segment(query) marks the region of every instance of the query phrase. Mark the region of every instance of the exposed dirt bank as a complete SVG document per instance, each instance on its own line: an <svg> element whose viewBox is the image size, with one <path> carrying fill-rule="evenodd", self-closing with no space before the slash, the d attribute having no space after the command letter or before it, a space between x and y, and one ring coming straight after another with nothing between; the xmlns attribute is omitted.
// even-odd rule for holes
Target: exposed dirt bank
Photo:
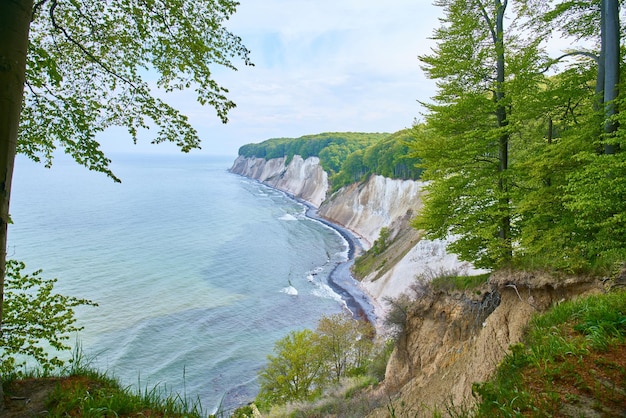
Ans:
<svg viewBox="0 0 626 418"><path fill-rule="evenodd" d="M548 275L518 272L500 272L493 275L488 285L471 292L425 294L408 310L405 331L402 335L387 367L384 387L379 390L396 395L395 405L415 416L431 416L435 406L441 408L445 405L467 405L472 399L472 383L485 381L492 374L507 352L509 346L520 341L530 318L533 314L542 312L563 301L604 291L603 285L599 281L581 277L555 278ZM371 416L381 417L389 415L387 409L374 412Z"/></svg>

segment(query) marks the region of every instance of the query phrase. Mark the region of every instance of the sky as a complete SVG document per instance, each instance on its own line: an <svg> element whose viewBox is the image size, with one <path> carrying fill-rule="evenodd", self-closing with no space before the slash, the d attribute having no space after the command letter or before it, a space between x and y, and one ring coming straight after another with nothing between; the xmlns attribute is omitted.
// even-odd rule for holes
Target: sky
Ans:
<svg viewBox="0 0 626 418"><path fill-rule="evenodd" d="M426 101L436 93L434 81L427 79L420 67L418 55L429 53L434 43L429 38L438 25L442 10L432 5L432 0L277 0L240 0L240 5L226 26L241 39L251 52L252 68L236 62L237 72L216 67L214 74L216 81L229 90L229 96L238 106L229 112L229 124L223 125L211 107L198 105L192 91L164 96L167 101L187 115L202 139L202 151L196 153L236 156L239 146L278 137L294 137L325 132L394 132L410 126L423 110L417 100ZM104 151L153 152L173 152L176 146L169 144L150 145L146 139L134 146L126 133L121 130L104 133L101 141Z"/></svg>

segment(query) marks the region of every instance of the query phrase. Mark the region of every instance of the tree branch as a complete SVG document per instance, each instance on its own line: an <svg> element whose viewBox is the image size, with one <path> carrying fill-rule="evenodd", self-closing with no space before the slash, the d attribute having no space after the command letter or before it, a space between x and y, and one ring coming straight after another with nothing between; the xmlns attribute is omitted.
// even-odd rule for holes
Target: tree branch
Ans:
<svg viewBox="0 0 626 418"><path fill-rule="evenodd" d="M37 14L44 4L48 2L50 0L40 0L34 4L31 16L31 22L33 22L34 21Z"/></svg>
<svg viewBox="0 0 626 418"><path fill-rule="evenodd" d="M99 59L95 56L82 44L76 40L68 33L66 29L58 24L55 17L55 10L58 5L58 0L52 0L52 3L49 14L53 28L60 31L65 37L68 40L74 45L92 61L102 68L107 73L120 80L134 89L138 87L130 80L124 77L112 70ZM42 0L43 3L49 0Z"/></svg>
<svg viewBox="0 0 626 418"><path fill-rule="evenodd" d="M483 16L487 24L494 43L495 44L497 44L498 38L497 40L497 35L492 21L487 12L483 4L480 0L477 0L478 5Z"/></svg>
<svg viewBox="0 0 626 418"><path fill-rule="evenodd" d="M590 52L584 51L574 51L562 55L554 59L548 64L544 70L540 72L542 74L546 72L555 64L559 62L565 58L572 56L578 56L576 55L585 56L591 58L599 64L600 57L597 55Z"/></svg>

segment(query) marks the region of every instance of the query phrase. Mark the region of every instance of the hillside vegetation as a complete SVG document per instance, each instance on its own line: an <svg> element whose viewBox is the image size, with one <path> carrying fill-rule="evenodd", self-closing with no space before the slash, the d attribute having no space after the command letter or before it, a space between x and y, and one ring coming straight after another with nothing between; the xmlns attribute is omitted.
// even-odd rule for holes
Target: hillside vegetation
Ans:
<svg viewBox="0 0 626 418"><path fill-rule="evenodd" d="M290 162L294 155L299 155L304 159L311 157L319 157L321 166L328 173L333 190L337 190L343 186L361 181L370 175L376 174L395 179L419 179L422 170L417 167L418 160L414 154L410 152L410 144L413 139L412 130L406 129L392 134L384 133L324 133L293 138L273 138L254 144L247 144L239 148L239 155L246 157L253 157L269 159L286 157L286 165Z"/></svg>

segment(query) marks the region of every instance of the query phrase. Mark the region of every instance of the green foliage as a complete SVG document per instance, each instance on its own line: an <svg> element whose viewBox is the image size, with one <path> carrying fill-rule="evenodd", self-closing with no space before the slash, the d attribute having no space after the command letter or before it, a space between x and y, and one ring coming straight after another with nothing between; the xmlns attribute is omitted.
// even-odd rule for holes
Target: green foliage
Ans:
<svg viewBox="0 0 626 418"><path fill-rule="evenodd" d="M450 250L479 267L491 268L507 264L511 260L513 244L518 234L512 209L511 194L515 179L509 165L511 141L518 128L509 115L516 105L515 99L524 95L525 86L532 85L538 58L533 44L523 45L497 25L504 17L506 4L498 1L486 3L469 0L453 0L441 2L445 15L442 26L436 30L434 35L437 45L432 54L420 57L427 75L438 82L438 91L431 104L427 104L426 126L415 126L413 149L422 161L421 165L425 170L423 178L431 181L427 187L423 211L416 221L416 227L426 230L429 238L444 238L452 234L457 239L450 244Z"/></svg>
<svg viewBox="0 0 626 418"><path fill-rule="evenodd" d="M443 23L433 36L438 42L433 54L422 57L427 75L438 81L438 93L428 107L425 123L414 127L413 152L420 156L425 180L429 181L422 211L413 225L426 231L429 238L455 237L448 249L479 267L494 268L510 263L525 268L544 268L577 272L591 269L600 272L626 257L626 205L624 141L622 129L605 134L605 109L598 94L602 86L597 61L591 58L597 51L574 51L567 56L578 56L555 75L545 76L547 69L554 69L561 59L549 59L540 45L556 31L599 42L600 3L523 1L513 11L532 29L522 33L514 24L505 30L505 74L501 82L497 82L496 65L500 51L492 39L498 2L489 3L472 0L447 0L439 3L445 10ZM621 111L609 119L613 126L624 126ZM506 108L506 118L503 122L498 116L502 104ZM622 109L623 95L617 99L615 108ZM612 155L607 149L617 150Z"/></svg>
<svg viewBox="0 0 626 418"><path fill-rule="evenodd" d="M389 178L406 179L418 179L422 171L415 166L419 160L416 156L409 152L409 144L412 139L410 130L403 130L392 134L370 133L325 133L314 135L308 135L297 138L279 138L269 139L257 144L249 144L242 146L239 150L239 155L246 157L254 157L269 159L286 157L287 164L296 154L305 159L312 156L318 156L323 169L329 174L333 190L349 184L361 181L371 174L378 174Z"/></svg>
<svg viewBox="0 0 626 418"><path fill-rule="evenodd" d="M389 359L395 347L395 341L392 339L387 340L375 351L369 366L368 369L368 375L372 376L376 381L380 382L385 379L386 370Z"/></svg>
<svg viewBox="0 0 626 418"><path fill-rule="evenodd" d="M388 227L384 227L380 230L378 239L375 241L370 250L373 254L377 255L383 252L388 247L389 243L390 231Z"/></svg>
<svg viewBox="0 0 626 418"><path fill-rule="evenodd" d="M357 150L362 149L387 137L390 134L382 133L359 133L347 132L345 133L324 133L312 135L307 135L297 138L272 138L257 144L247 144L239 148L239 155L246 157L254 157L269 159L286 157L289 162L296 154L305 159L314 156L319 157L323 168L331 174L336 173L348 155Z"/></svg>
<svg viewBox="0 0 626 418"><path fill-rule="evenodd" d="M300 331L293 331L284 338L275 343L274 355L268 355L268 365L259 373L260 389L258 397L259 405L283 404L292 401L303 401L310 400L319 395L328 377L323 356L318 341L318 335L307 329Z"/></svg>
<svg viewBox="0 0 626 418"><path fill-rule="evenodd" d="M430 287L436 291L464 291L470 289L474 289L479 287L486 283L489 279L490 273L471 276L460 276L455 274L445 275L440 275L430 281Z"/></svg>
<svg viewBox="0 0 626 418"><path fill-rule="evenodd" d="M28 274L24 272L25 263L9 259L6 264L6 273L2 333L0 340L0 349L1 357L0 370L1 374L23 374L21 367L25 365L28 359L35 360L43 373L47 374L64 365L64 361L49 350L64 351L72 348L66 344L72 334L83 328L76 326L74 308L82 306L98 306L90 300L66 296L54 293L54 285L58 279L45 279L41 277L41 270Z"/></svg>
<svg viewBox="0 0 626 418"><path fill-rule="evenodd" d="M410 152L410 143L413 138L410 130L403 130L392 134L385 138L371 145L348 156L344 161L339 172L330 177L334 191L348 184L361 181L369 175L379 175L389 178L419 180L422 170L418 168L419 158L414 154Z"/></svg>
<svg viewBox="0 0 626 418"><path fill-rule="evenodd" d="M318 397L329 385L338 383L343 377L363 375L368 367L373 344L374 331L372 325L366 322L353 320L350 316L344 314L321 318L315 332L309 330L293 331L284 338L276 342L273 355L268 356L268 364L259 372L260 390L256 403L261 409L269 410L269 407L299 401L310 401Z"/></svg>
<svg viewBox="0 0 626 418"><path fill-rule="evenodd" d="M101 373L83 368L79 373L65 377L59 378L59 383L49 396L47 403L47 408L49 416L76 416L97 418L112 416L155 416L182 417L201 417L208 416L203 412L199 402L191 402L178 395L166 393L162 388L157 388L134 391L129 387L124 388L115 380Z"/></svg>
<svg viewBox="0 0 626 418"><path fill-rule="evenodd" d="M112 126L126 127L135 142L139 137L139 130L157 127L152 143L173 142L185 152L199 147L199 137L187 118L151 92L150 79L156 76L156 87L167 92L193 88L200 103L211 105L223 122L227 122L227 112L236 105L226 97L228 91L213 79L214 66L220 66L235 70L233 59L240 59L249 64L249 51L241 44L241 39L228 31L224 25L240 3L231 0L199 1L170 0L165 8L163 2L155 0L143 2L87 0L79 2L59 0L38 2L33 11L29 38L30 42L26 72L26 87L20 127L18 151L37 161L42 160L51 165L54 149L60 146L78 162L93 170L102 171L113 177L108 167L109 162L100 149L95 135Z"/></svg>
<svg viewBox="0 0 626 418"><path fill-rule="evenodd" d="M594 389L604 394L595 398L599 403L601 398L605 398L606 388L600 384L596 389L588 388L584 380L588 374L589 363L584 360L595 352L603 352L626 342L626 292L622 291L603 295L597 295L563 303L554 307L545 314L534 317L531 321L523 342L510 347L510 352L500 365L494 378L484 383L474 385L473 390L479 401L475 416L545 416L562 409L564 399L569 399L576 403L576 393L560 393L557 385L559 381L574 382L574 387L581 387L588 394L595 396ZM534 385L545 385L545 388L529 386L529 382ZM593 368L603 366L596 362ZM617 367L608 363L608 367Z"/></svg>
<svg viewBox="0 0 626 418"><path fill-rule="evenodd" d="M350 315L344 313L321 318L315 331L319 336L319 343L323 352L323 357L327 361L329 370L335 382L348 375L357 375L364 374L368 364L373 345L373 340L375 332L372 325L365 321L355 321Z"/></svg>

